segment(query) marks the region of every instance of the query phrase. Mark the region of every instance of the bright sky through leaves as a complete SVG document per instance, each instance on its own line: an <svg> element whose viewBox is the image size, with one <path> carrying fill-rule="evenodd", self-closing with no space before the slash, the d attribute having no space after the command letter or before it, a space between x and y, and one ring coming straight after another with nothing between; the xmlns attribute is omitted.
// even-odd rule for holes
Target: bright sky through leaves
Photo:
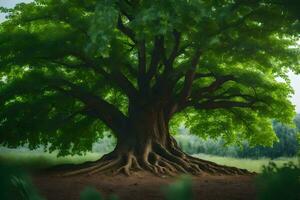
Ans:
<svg viewBox="0 0 300 200"><path fill-rule="evenodd" d="M291 80L291 84L295 92L291 100L292 100L293 104L297 105L296 106L296 110L299 114L300 112L300 75L297 75L290 73L289 76ZM25 2L25 3L33 1L31 0L0 0L0 6L5 7L15 7L13 6L17 3ZM0 22L4 20L5 19L5 15L0 13Z"/></svg>

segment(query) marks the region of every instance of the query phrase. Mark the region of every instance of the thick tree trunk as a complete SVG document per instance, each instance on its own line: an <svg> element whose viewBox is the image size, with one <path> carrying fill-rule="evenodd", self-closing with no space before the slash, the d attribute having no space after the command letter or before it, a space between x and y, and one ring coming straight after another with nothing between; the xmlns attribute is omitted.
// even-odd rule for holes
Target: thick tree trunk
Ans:
<svg viewBox="0 0 300 200"><path fill-rule="evenodd" d="M246 170L240 169L232 167L222 166L215 163L192 157L181 151L173 137L169 134L168 121L169 121L162 110L148 109L150 110L137 110L131 111L129 118L130 119L130 123L127 129L121 134L117 134L117 144L113 152L105 155L99 160L89 166L66 174L67 175L73 175L83 173L93 174L102 172L119 173L124 173L129 176L133 171L146 170L152 172L157 175L170 175L172 176L180 173L184 173L196 175L201 173L224 174L251 174Z"/></svg>

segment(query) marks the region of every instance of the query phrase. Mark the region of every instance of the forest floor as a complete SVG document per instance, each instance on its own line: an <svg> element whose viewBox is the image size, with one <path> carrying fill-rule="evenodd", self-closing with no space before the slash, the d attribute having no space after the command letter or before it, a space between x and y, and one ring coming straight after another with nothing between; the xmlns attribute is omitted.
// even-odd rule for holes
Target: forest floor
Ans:
<svg viewBox="0 0 300 200"><path fill-rule="evenodd" d="M66 177L62 177L59 172L43 173L33 175L33 182L40 192L40 194L48 200L76 200L80 198L80 192L84 190L88 186L97 189L105 198L113 194L118 196L118 200L161 200L165 199L164 196L163 188L177 180L176 178L164 178L153 175L147 172L135 172L132 176L118 175L114 176L102 175L97 174L93 176L81 175ZM214 176L206 174L191 178L192 184L193 196L195 200L250 200L255 199L255 176L232 176L216 175Z"/></svg>

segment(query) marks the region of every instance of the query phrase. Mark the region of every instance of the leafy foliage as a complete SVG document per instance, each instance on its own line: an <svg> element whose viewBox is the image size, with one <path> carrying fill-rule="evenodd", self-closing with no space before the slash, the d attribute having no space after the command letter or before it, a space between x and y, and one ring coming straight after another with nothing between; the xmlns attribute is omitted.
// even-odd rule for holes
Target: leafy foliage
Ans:
<svg viewBox="0 0 300 200"><path fill-rule="evenodd" d="M164 112L170 114L171 124L175 126L184 123L193 133L202 137L223 138L229 143L247 139L251 145L256 144L271 145L276 139L270 119L290 124L294 115L294 108L289 99L292 91L285 73L290 70L300 74L299 59L299 14L299 3L292 0L255 0L251 1L229 0L211 0L207 1L195 0L112 0L90 1L74 0L63 1L51 0L36 0L29 4L18 4L14 9L0 9L8 14L8 20L0 24L0 142L7 146L14 147L28 143L32 150L42 144L50 151L60 149L60 155L77 154L91 149L93 142L102 137L102 133L109 130L116 134L128 123L130 106L142 107L151 103L160 105ZM279 77L283 78L285 82L278 82Z"/></svg>
<svg viewBox="0 0 300 200"><path fill-rule="evenodd" d="M80 200L102 200L104 199L98 191L94 188L90 187L86 187L80 194ZM115 195L110 195L109 198L106 199L110 200L118 200L117 196Z"/></svg>
<svg viewBox="0 0 300 200"><path fill-rule="evenodd" d="M299 178L300 174L300 169L297 165L290 163L282 167L277 167L274 163L270 163L269 165L265 167L263 172L257 179L258 196L260 200L271 199L279 199L296 200L300 198L300 190L299 192L300 182Z"/></svg>

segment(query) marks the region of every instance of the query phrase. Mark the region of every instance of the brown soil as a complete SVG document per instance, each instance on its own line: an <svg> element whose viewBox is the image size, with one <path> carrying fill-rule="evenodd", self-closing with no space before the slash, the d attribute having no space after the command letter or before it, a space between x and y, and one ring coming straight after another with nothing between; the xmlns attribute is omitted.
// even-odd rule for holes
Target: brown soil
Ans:
<svg viewBox="0 0 300 200"><path fill-rule="evenodd" d="M80 175L65 177L60 176L61 173L55 172L49 172L33 175L33 181L38 188L42 196L46 197L47 200L74 200L79 199L79 194L85 187L90 186L96 188L104 197L112 194L116 194L120 200L157 200L164 199L162 188L176 180L176 178L164 177L166 178L159 177L147 172L137 172L128 177L124 175L118 175L112 176L97 174L90 176L84 175ZM255 176L237 175L229 176L224 175L214 176L206 174L192 178L193 184L193 188L195 200L251 200L255 198L254 180Z"/></svg>

